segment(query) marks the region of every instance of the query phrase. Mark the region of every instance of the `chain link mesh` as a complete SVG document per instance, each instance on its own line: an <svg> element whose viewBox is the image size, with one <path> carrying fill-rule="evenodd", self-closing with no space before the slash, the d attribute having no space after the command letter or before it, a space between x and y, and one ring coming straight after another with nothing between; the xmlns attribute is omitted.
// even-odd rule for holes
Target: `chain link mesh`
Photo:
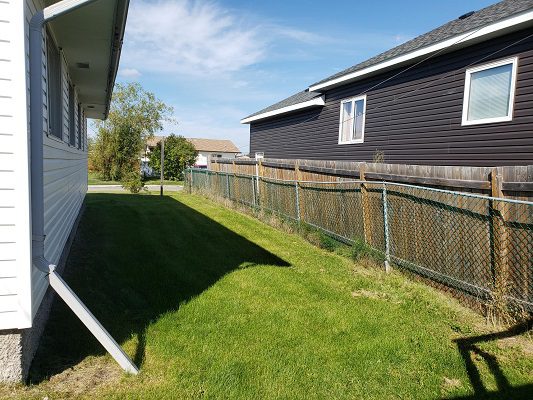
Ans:
<svg viewBox="0 0 533 400"><path fill-rule="evenodd" d="M188 190L225 198L274 213L312 226L337 239L347 243L361 241L380 252L395 265L430 280L482 300L489 300L499 296L527 311L533 312L533 204L529 202L486 197L471 194L395 183L362 181L328 182L289 181L192 169L187 171L185 180Z"/></svg>

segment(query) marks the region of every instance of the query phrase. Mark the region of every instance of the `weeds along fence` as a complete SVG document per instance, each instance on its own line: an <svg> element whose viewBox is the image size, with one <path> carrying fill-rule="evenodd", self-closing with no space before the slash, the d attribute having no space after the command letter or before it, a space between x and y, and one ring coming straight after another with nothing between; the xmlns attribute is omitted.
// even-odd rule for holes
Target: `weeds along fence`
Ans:
<svg viewBox="0 0 533 400"><path fill-rule="evenodd" d="M231 200L258 210L267 211L302 224L306 224L346 244L362 243L382 253L387 268L392 264L440 285L450 288L490 305L497 300L518 309L533 313L533 202L498 198L400 183L351 180L326 182L270 178L260 176L211 171L203 169L186 170L185 183L188 191Z"/></svg>

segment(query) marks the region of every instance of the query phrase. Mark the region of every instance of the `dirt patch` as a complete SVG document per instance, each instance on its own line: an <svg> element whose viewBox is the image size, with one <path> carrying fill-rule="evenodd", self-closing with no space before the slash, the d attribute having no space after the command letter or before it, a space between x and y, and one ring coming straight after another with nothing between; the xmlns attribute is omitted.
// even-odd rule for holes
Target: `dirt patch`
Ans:
<svg viewBox="0 0 533 400"><path fill-rule="evenodd" d="M449 392L462 387L462 382L458 379L445 377L444 376L442 385L442 389L444 393L449 393Z"/></svg>
<svg viewBox="0 0 533 400"><path fill-rule="evenodd" d="M383 293L362 289L360 290L352 291L351 293L352 297L356 298L357 297L364 297L374 299L385 299L388 297Z"/></svg>
<svg viewBox="0 0 533 400"><path fill-rule="evenodd" d="M47 398L51 400L79 398L85 396L89 393L97 393L102 389L108 388L114 386L118 386L123 376L124 376L119 366L114 363L110 360L103 360L102 357L89 358L77 365L64 371L37 385L28 385L20 384L0 387L0 398L10 398L15 399L28 398L43 399Z"/></svg>
<svg viewBox="0 0 533 400"><path fill-rule="evenodd" d="M519 349L523 354L529 357L533 357L533 339L527 337L523 337L517 336L519 337L511 337L498 340L497 343L498 347L502 349L513 348Z"/></svg>

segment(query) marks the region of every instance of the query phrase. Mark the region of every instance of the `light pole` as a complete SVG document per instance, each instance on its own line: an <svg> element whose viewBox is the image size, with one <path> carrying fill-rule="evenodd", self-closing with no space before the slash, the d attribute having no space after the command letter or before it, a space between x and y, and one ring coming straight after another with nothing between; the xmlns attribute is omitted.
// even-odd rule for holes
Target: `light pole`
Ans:
<svg viewBox="0 0 533 400"><path fill-rule="evenodd" d="M162 137L161 140L161 162L160 181L161 179L160 188L160 196L163 196L163 192L164 174L164 137Z"/></svg>

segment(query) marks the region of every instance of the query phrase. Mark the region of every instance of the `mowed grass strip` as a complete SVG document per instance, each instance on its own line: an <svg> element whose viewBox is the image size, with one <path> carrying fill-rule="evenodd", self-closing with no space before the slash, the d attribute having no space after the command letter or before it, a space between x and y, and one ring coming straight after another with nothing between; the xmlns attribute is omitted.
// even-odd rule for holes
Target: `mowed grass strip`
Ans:
<svg viewBox="0 0 533 400"><path fill-rule="evenodd" d="M515 342L485 341L477 344L468 370L454 340L486 333L480 318L440 293L395 273L387 275L377 269L359 267L347 258L314 247L296 235L283 233L258 221L197 196L179 194L163 198L151 195L87 194L87 207L71 253L66 279L82 299L141 368L139 376L125 376L62 302L56 302L31 372L32 386L0 387L0 396L19 398L117 398L340 399L431 399L467 396L471 398L527 398L531 394L533 362L526 337L514 337Z"/></svg>

